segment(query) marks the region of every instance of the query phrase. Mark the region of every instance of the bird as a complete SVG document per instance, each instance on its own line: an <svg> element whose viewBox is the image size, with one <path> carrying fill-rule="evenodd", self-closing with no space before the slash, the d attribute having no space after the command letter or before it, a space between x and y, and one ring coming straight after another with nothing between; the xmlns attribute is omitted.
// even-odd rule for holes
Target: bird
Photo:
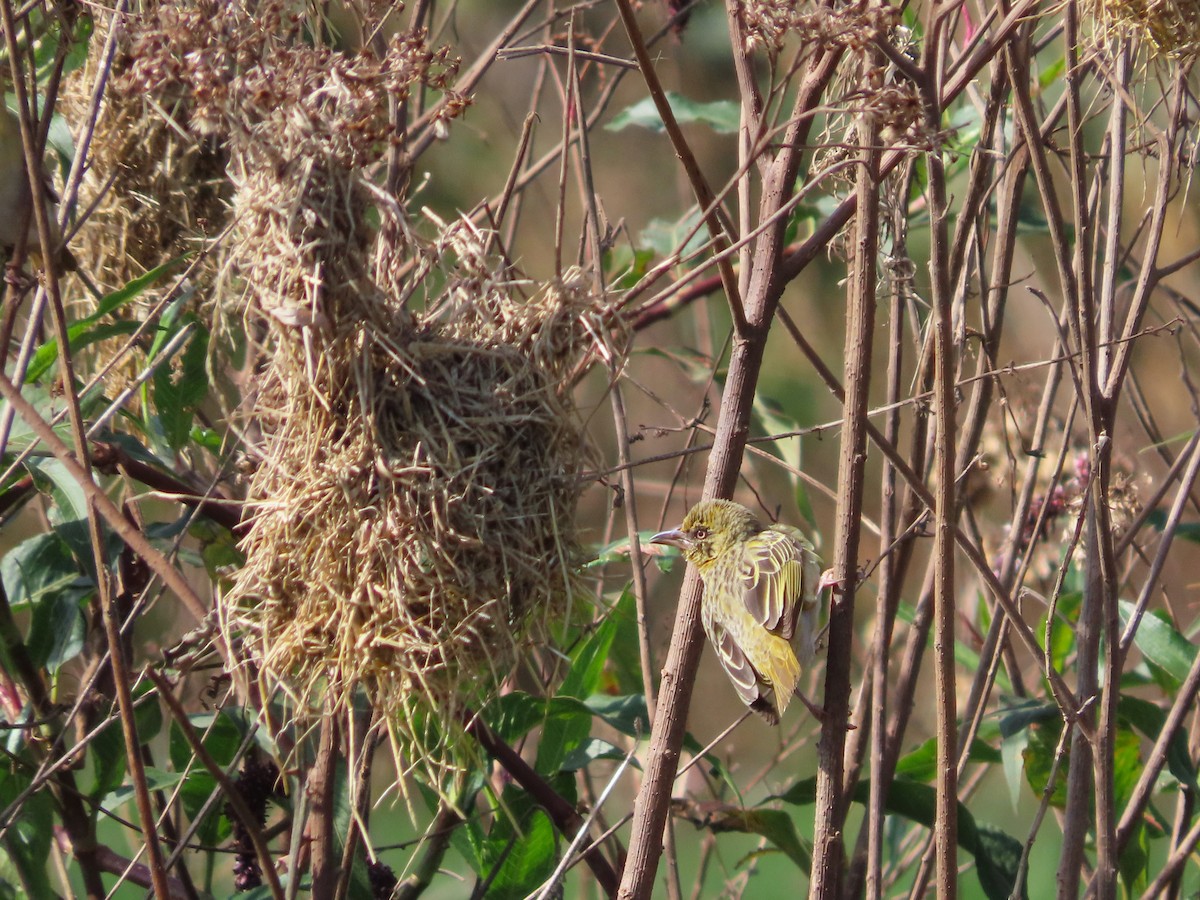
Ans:
<svg viewBox="0 0 1200 900"><path fill-rule="evenodd" d="M748 508L732 501L716 499L701 501L690 510L679 527L652 535L651 543L678 547L702 578L701 615L703 626L720 662L742 701L771 725L778 724L793 695L799 696L816 717L823 720L823 713L797 690L802 668L810 662L816 648L823 582L819 559L811 542L800 530L783 524L764 525Z"/></svg>
<svg viewBox="0 0 1200 900"><path fill-rule="evenodd" d="M35 218L32 212L32 193L27 171L19 121L14 114L4 103L0 101L0 247L9 252L25 238L25 248L34 254L40 250L40 241ZM55 199L52 186L46 176L44 195L54 243L62 244L55 217ZM61 246L56 248L64 269L71 269L75 259Z"/></svg>

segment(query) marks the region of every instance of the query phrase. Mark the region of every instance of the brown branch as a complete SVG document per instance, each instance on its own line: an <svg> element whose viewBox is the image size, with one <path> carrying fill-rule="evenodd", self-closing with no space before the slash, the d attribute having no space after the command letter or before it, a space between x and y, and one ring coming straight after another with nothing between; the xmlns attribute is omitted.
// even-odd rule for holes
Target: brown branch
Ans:
<svg viewBox="0 0 1200 900"><path fill-rule="evenodd" d="M132 456L119 445L103 442L93 442L92 447L92 463L97 470L110 475L122 474L177 502L195 510L198 514L231 531L237 536L242 536L246 529L241 506L215 492L203 495L178 478Z"/></svg>
<svg viewBox="0 0 1200 900"><path fill-rule="evenodd" d="M873 149L877 143L878 121L869 114L860 117L858 125L859 142L864 148L856 174L857 215L854 224L852 265L844 348L846 393L844 401L837 488L838 503L835 538L834 578L837 586L830 609L824 707L828 724L822 729L818 752L811 896L832 898L840 896L844 854L843 829L849 799L844 795L844 757L846 729L839 725L848 719L854 635L854 609L859 576L858 557L866 485L865 465L872 354L877 302L879 223L879 152Z"/></svg>
<svg viewBox="0 0 1200 900"><path fill-rule="evenodd" d="M715 195L704 176L694 155L676 120L637 22L630 0L616 0L617 8L645 83L678 159L686 174L714 244L714 252L719 254L729 246L733 238L722 219ZM725 258L719 262L718 269L737 332L745 335L747 324L745 299L741 296L731 261Z"/></svg>
<svg viewBox="0 0 1200 900"><path fill-rule="evenodd" d="M331 897L335 895L341 867L341 854L337 852L335 794L337 765L340 758L339 717L330 711L321 720L318 752L308 773L305 789L310 802L310 812L305 826L308 830L313 897Z"/></svg>
<svg viewBox="0 0 1200 900"><path fill-rule="evenodd" d="M395 900L416 900L429 885L440 866L441 861L449 847L454 830L465 821L450 806L442 804L439 808L438 812L422 840L424 844L424 853L413 871L398 885L394 895Z"/></svg>
<svg viewBox="0 0 1200 900"><path fill-rule="evenodd" d="M237 786L210 754L197 734L186 711L174 694L171 685L163 675L148 667L144 672L157 688L159 696L171 714L188 744L195 759L204 766L216 782L234 814L244 827L254 847L260 868L275 900L283 900L284 895L270 851L266 844L259 821L254 813L250 810Z"/></svg>

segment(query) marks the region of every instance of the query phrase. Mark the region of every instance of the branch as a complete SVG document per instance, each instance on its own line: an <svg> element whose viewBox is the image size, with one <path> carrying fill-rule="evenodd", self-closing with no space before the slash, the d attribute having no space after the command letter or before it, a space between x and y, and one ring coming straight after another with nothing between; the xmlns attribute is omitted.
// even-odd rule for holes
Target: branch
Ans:
<svg viewBox="0 0 1200 900"><path fill-rule="evenodd" d="M560 795L512 748L503 741L478 717L468 713L466 729L492 757L496 759L521 787L534 797L554 822L560 833L574 839L585 822L572 805ZM585 852L584 859L607 896L612 898L618 886L617 875L597 847L593 846Z"/></svg>

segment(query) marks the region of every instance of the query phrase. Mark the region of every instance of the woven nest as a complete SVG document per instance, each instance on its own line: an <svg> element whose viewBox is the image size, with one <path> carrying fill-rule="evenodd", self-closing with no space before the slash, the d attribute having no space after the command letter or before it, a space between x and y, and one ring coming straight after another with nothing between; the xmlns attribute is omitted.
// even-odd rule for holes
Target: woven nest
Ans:
<svg viewBox="0 0 1200 900"><path fill-rule="evenodd" d="M518 279L493 235L464 221L413 226L401 198L379 185L397 135L389 114L418 90L447 123L470 103L451 89L458 61L418 28L356 53L317 45L298 6L277 0L228 6L208 0L151 4L132 40L139 49L127 79L149 95L188 105L193 129L220 136L227 150L233 224L215 290L228 320L240 322L257 367L241 417L247 456L259 460L248 485L245 561L217 608L229 645L242 648L246 673L287 694L299 725L368 697L388 728L401 765L422 767L438 790L471 754L458 738L463 710L483 704L524 647L567 610L578 580L573 520L584 448L570 390L613 326L605 302L568 277L539 286Z"/></svg>
<svg viewBox="0 0 1200 900"><path fill-rule="evenodd" d="M226 630L238 633L267 678L290 692L301 709L344 706L360 687L384 713L409 762L429 767L438 783L455 755L451 737L464 707L481 703L512 666L522 642L539 638L548 623L563 617L578 582L573 521L583 445L564 380L593 343L603 317L594 299L560 284L527 304L480 294L440 322L407 324L389 334L366 325L350 340L334 342L348 351L343 356L326 349L319 361L321 386L312 389L299 354L276 360L276 380L259 407L277 427L249 490L257 514L244 548L248 560L223 604Z"/></svg>
<svg viewBox="0 0 1200 900"><path fill-rule="evenodd" d="M1200 53L1200 5L1194 0L1096 0L1096 18L1102 34L1139 34L1156 55L1166 57L1191 58Z"/></svg>

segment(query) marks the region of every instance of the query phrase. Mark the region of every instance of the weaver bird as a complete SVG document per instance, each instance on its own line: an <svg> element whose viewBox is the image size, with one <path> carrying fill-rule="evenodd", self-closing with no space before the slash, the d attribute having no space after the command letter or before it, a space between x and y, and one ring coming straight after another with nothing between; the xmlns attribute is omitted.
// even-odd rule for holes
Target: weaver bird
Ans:
<svg viewBox="0 0 1200 900"><path fill-rule="evenodd" d="M10 252L24 236L26 250L36 254L41 248L35 217L32 210L32 192L27 171L19 121L4 103L0 101L0 247ZM45 177L44 194L53 241L61 246L55 215L53 189ZM64 270L71 270L75 260L62 246L54 247Z"/></svg>
<svg viewBox="0 0 1200 900"><path fill-rule="evenodd" d="M703 583L701 614L703 625L720 662L744 703L775 726L795 693L819 719L824 716L797 690L802 667L810 661L816 646L821 576L820 562L810 541L799 530L785 525L763 525L748 508L727 500L706 500L695 505L678 528L656 534L650 542L678 547L689 562L696 566Z"/></svg>

